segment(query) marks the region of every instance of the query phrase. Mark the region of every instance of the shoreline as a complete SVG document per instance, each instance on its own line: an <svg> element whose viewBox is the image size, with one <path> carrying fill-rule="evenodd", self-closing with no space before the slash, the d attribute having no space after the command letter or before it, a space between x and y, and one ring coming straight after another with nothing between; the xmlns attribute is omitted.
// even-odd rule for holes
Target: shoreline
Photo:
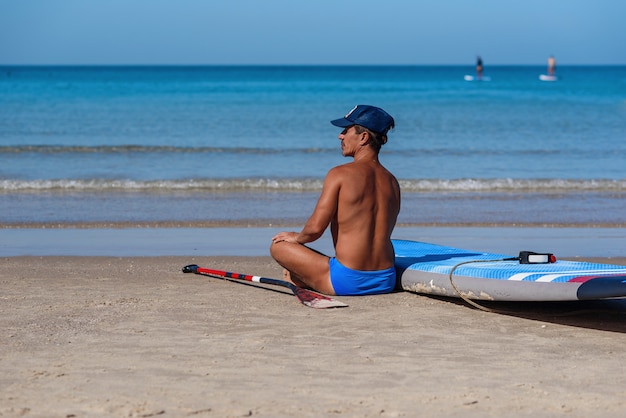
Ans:
<svg viewBox="0 0 626 418"><path fill-rule="evenodd" d="M304 223L292 221L288 222L277 220L236 219L238 220L181 221L139 221L91 222L87 221L77 222L0 222L0 229L109 229L182 228L246 228L255 227L260 228L264 227L271 228L301 227ZM512 227L519 228L626 228L626 223L618 222L581 222L577 223L534 222L398 222L395 228L436 227L448 228L452 227L465 228L508 228Z"/></svg>
<svg viewBox="0 0 626 418"><path fill-rule="evenodd" d="M248 227L183 227L85 228L5 228L0 235L0 257L27 256L142 256L268 256L271 237L282 230L297 230L300 226ZM460 227L440 226L406 227L400 226L395 228L392 238L425 242L478 251L514 255L522 251L549 252L560 258L593 257L607 259L625 257L626 228L576 227ZM334 254L330 233L328 231L320 238L309 246L328 255Z"/></svg>

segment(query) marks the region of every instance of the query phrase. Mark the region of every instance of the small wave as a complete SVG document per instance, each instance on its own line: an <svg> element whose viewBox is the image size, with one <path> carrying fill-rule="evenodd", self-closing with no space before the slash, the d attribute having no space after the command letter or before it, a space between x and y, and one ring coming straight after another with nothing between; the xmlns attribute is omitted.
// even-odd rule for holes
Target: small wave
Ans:
<svg viewBox="0 0 626 418"><path fill-rule="evenodd" d="M504 178L500 179L436 179L400 180L401 189L406 192L484 192L534 192L540 193L552 192L611 191L626 191L626 180L596 179L517 179Z"/></svg>
<svg viewBox="0 0 626 418"><path fill-rule="evenodd" d="M81 179L22 180L8 179L0 180L0 192L113 192L117 191L140 192L173 192L196 191L223 192L272 192L304 192L321 190L324 179L288 179L247 178L245 179L196 179L139 181L141 180ZM563 193L586 192L626 192L626 179L619 180L601 179L580 180L558 179L421 179L399 180L402 192L430 193L453 192L478 193Z"/></svg>
<svg viewBox="0 0 626 418"><path fill-rule="evenodd" d="M268 154L289 154L300 153L304 154L333 153L338 152L336 147L323 148L319 147L301 148L243 147L182 146L164 145L149 145L122 144L118 145L30 145L0 146L0 154L10 154L14 155L25 154L59 155L66 154L102 154L106 155L125 154L153 154L157 153L180 154L222 154L226 153L259 155ZM510 155L511 149L484 149L470 150L454 148L417 148L415 149L385 149L384 153L391 156L417 157L432 156L451 156L455 157L468 155L497 156ZM587 151L570 148L566 150L533 149L515 150L516 154L531 155L563 155L564 153L577 155ZM602 152L613 154L615 150L610 149L606 150L596 150L595 153Z"/></svg>
<svg viewBox="0 0 626 418"><path fill-rule="evenodd" d="M57 179L55 180L0 180L0 191L9 192L79 192L83 191L92 192L101 191L105 192L118 191L153 192L202 191L303 191L321 190L322 180L310 179L206 179L141 181L135 180L107 180L99 179L91 180L69 179Z"/></svg>
<svg viewBox="0 0 626 418"><path fill-rule="evenodd" d="M313 148L283 148L279 149L273 148L241 147L188 147L160 145L148 146L150 145L108 145L92 146L70 145L22 145L20 146L0 146L0 154L23 154L34 153L47 155L70 154L130 154L134 153L139 154L157 153L180 154L221 154L225 153L262 155L263 154L320 153L335 152L335 149Z"/></svg>

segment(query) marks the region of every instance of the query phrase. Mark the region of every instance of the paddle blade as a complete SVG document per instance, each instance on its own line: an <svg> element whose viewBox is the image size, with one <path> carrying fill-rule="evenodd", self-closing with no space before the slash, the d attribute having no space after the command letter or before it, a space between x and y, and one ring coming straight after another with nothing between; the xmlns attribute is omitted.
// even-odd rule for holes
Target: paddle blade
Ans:
<svg viewBox="0 0 626 418"><path fill-rule="evenodd" d="M348 307L348 305L344 303L321 294L305 289L295 287L293 290L296 297L305 305L312 308L320 309L333 308L344 307Z"/></svg>

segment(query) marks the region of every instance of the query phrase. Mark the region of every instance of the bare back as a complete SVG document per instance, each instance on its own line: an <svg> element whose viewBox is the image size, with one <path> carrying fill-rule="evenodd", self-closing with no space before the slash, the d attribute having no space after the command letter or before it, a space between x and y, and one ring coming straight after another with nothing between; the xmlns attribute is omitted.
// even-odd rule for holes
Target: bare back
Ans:
<svg viewBox="0 0 626 418"><path fill-rule="evenodd" d="M391 242L391 236L400 208L400 190L396 178L377 161L357 161L334 168L328 176L336 176L339 182L337 201L337 210L331 222L331 227L337 260L350 269L371 271L386 269L394 265L394 251Z"/></svg>

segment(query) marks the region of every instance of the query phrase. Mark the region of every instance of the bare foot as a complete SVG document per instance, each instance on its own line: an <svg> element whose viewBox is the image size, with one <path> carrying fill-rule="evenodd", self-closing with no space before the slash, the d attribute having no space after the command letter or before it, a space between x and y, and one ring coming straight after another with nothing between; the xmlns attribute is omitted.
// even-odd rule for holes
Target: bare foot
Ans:
<svg viewBox="0 0 626 418"><path fill-rule="evenodd" d="M291 283L299 287L306 289L313 289L300 279L297 275L293 274L288 270L287 269L283 269L283 280Z"/></svg>

